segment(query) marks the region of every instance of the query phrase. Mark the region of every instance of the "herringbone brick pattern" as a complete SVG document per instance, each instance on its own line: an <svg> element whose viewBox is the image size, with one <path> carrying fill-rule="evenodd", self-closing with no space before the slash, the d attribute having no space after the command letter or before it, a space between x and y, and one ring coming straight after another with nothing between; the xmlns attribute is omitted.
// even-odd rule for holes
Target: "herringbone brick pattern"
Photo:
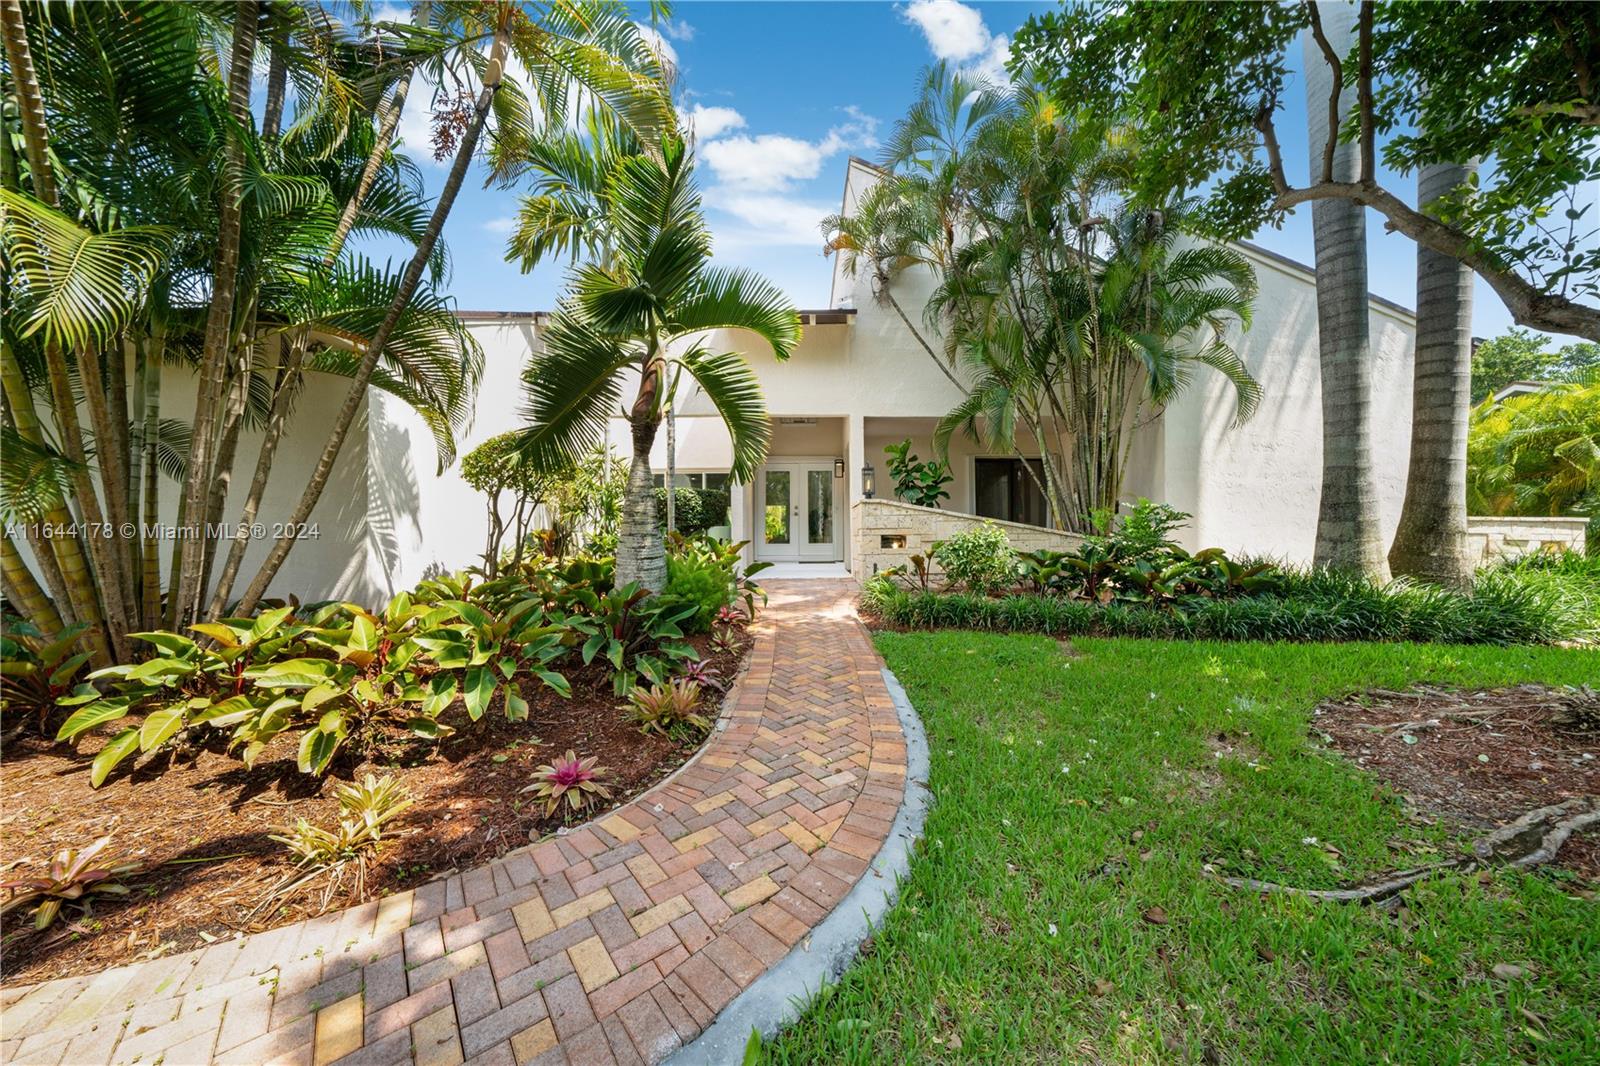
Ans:
<svg viewBox="0 0 1600 1066"><path fill-rule="evenodd" d="M738 993L799 942L848 893L886 837L905 790L905 744L876 656L851 607L854 588L842 582L774 582L747 670L731 695L726 728L676 777L580 831L511 853L487 866L338 913L186 954L79 978L4 990L0 1013L0 1058L9 1063L282 1064L634 1063L658 1061L702 1030Z"/></svg>

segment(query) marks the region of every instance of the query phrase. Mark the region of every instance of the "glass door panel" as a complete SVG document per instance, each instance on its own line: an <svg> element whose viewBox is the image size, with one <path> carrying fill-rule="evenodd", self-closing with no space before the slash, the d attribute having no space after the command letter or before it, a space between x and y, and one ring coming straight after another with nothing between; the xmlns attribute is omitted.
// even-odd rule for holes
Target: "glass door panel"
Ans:
<svg viewBox="0 0 1600 1066"><path fill-rule="evenodd" d="M834 479L831 468L814 469L807 470L807 502L808 506L807 543L811 545L832 545L834 541Z"/></svg>
<svg viewBox="0 0 1600 1066"><path fill-rule="evenodd" d="M791 470L768 469L765 473L764 500L764 542L769 545L787 545L791 543L791 513L792 495Z"/></svg>

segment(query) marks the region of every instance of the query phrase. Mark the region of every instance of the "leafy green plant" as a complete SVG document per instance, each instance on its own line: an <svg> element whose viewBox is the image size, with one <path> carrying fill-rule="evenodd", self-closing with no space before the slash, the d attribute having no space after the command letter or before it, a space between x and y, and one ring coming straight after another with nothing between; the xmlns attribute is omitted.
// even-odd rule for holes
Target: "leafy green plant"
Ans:
<svg viewBox="0 0 1600 1066"><path fill-rule="evenodd" d="M92 656L88 649L79 650L79 637L89 629L84 622L68 627L52 639L24 620L7 615L0 637L0 704L6 712L31 714L39 731L43 733L48 716L55 709L58 700L72 691L74 683Z"/></svg>
<svg viewBox="0 0 1600 1066"><path fill-rule="evenodd" d="M633 720L645 734L653 733L682 740L702 734L711 728L711 721L698 711L702 701L702 687L698 682L681 677L664 684L657 684L649 687L635 686L628 695Z"/></svg>
<svg viewBox="0 0 1600 1066"><path fill-rule="evenodd" d="M696 657L693 648L683 640L682 623L698 610L698 604L667 595L655 596L631 583L597 598L590 614L569 614L560 621L580 643L580 659L586 666L598 657L612 664L614 689L619 696L626 694L641 676L651 683L664 682L671 673L669 664Z"/></svg>
<svg viewBox="0 0 1600 1066"><path fill-rule="evenodd" d="M900 442L886 446L889 473L894 482L896 497L906 502L928 507L938 507L940 500L949 498L949 492L943 487L954 480L948 464L938 460L922 461L911 451L912 441L908 438Z"/></svg>
<svg viewBox="0 0 1600 1066"><path fill-rule="evenodd" d="M685 620L684 630L696 633L708 631L717 611L733 602L735 594L735 569L738 559L736 552L730 559L708 542L677 539L669 544L667 561L668 573L666 593L696 604L697 610Z"/></svg>
<svg viewBox="0 0 1600 1066"><path fill-rule="evenodd" d="M535 781L521 790L546 802L546 817L552 814L564 803L571 812L580 812L592 805L611 798L612 794L604 779L608 772L606 767L596 766L597 757L593 756L581 759L570 748L563 756L552 763L541 765L535 772Z"/></svg>
<svg viewBox="0 0 1600 1066"><path fill-rule="evenodd" d="M673 490L676 531L681 536L703 535L711 528L727 524L731 497L726 489L717 488L698 489L680 485ZM665 530L666 520L666 488L656 488L655 495L658 522Z"/></svg>
<svg viewBox="0 0 1600 1066"><path fill-rule="evenodd" d="M932 555L951 584L978 593L988 593L1010 586L1016 580L1017 564L1005 530L988 521L961 531L933 546Z"/></svg>
<svg viewBox="0 0 1600 1066"><path fill-rule="evenodd" d="M41 876L21 877L0 881L0 885L8 894L0 913L8 913L19 908L32 905L35 930L43 930L55 922L65 904L79 904L88 910L95 895L127 895L128 888L115 879L139 871L140 864L129 861L94 861L111 843L112 837L104 836L82 850L65 848L57 852Z"/></svg>
<svg viewBox="0 0 1600 1066"><path fill-rule="evenodd" d="M386 825L414 803L403 786L389 776L378 778L369 773L362 782L340 785L336 793L341 813L337 825L330 830L303 819L270 838L286 846L299 870L273 888L267 903L277 903L318 879L325 879L320 909L325 911L342 885L347 873L353 873L353 894L358 898L364 895L368 865L381 849Z"/></svg>
<svg viewBox="0 0 1600 1066"><path fill-rule="evenodd" d="M562 628L546 624L538 597L527 597L497 615L467 600L430 598L470 590L462 578L425 583L423 603L402 592L377 616L354 604L325 604L303 622L292 618L293 607L275 608L253 619L228 619L191 627L206 643L169 632L133 634L156 648L152 659L96 671L90 678L110 680L113 695L88 692L62 699L62 704L81 705L58 730L57 740L74 740L92 730L143 712L141 723L120 729L98 754L91 767L91 785L97 788L124 758L184 741L192 730L232 729L227 748L238 749L248 767L280 733L300 730L297 758L300 771L320 776L349 742L364 743L375 727L386 722L432 740L451 731L438 718L459 696L470 720L478 721L498 695L509 720L522 720L529 711L517 675L529 675L563 696L571 694L568 681L551 666L565 651Z"/></svg>

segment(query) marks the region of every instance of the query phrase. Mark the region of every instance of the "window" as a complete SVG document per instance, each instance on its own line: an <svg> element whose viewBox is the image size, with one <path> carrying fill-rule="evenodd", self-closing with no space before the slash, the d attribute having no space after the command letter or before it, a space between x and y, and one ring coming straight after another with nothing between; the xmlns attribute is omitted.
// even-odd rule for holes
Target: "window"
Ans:
<svg viewBox="0 0 1600 1066"><path fill-rule="evenodd" d="M678 487L721 489L727 489L729 476L726 472L692 472L676 471L674 477L674 483ZM658 488L665 487L665 473L654 473L653 478L653 485Z"/></svg>
<svg viewBox="0 0 1600 1066"><path fill-rule="evenodd" d="M974 512L981 516L1042 526L1047 524L1047 508L1037 478L1042 481L1043 473L1040 459L1027 459L1027 465L1032 468L1033 476L1025 469L1021 459L980 457L975 460L975 489Z"/></svg>

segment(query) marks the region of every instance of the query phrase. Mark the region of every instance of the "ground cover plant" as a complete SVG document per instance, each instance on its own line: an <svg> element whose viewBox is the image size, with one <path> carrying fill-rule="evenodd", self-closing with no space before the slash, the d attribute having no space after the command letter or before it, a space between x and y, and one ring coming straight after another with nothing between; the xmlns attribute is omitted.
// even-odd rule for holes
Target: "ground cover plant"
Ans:
<svg viewBox="0 0 1600 1066"><path fill-rule="evenodd" d="M1376 778L1321 747L1312 715L1320 700L1375 688L1574 685L1595 679L1593 651L1385 644L1307 645L1084 639L1067 648L1046 637L942 632L878 634L877 645L921 714L930 745L933 805L898 905L874 933L854 967L756 1061L772 1063L1154 1061L1287 1062L1595 1061L1600 1033L1593 1008L1600 944L1592 886L1562 867L1440 875L1408 889L1397 912L1237 890L1220 882L1222 874L1322 889L1451 854L1477 831L1459 831L1412 808Z"/></svg>
<svg viewBox="0 0 1600 1066"><path fill-rule="evenodd" d="M505 565L493 580L472 572L429 578L375 612L352 603L278 605L256 615L139 635L140 658L86 675L39 638L6 645L7 755L0 769L6 900L3 934L9 980L61 976L194 947L211 938L267 927L427 881L441 871L470 867L636 795L682 764L704 737L750 643L745 626L761 591L737 565L737 549L676 537L671 556L707 560L714 609L690 597L616 585L610 557L531 558ZM718 619L717 636L683 629L703 612ZM49 917L37 933L22 912Z"/></svg>
<svg viewBox="0 0 1600 1066"><path fill-rule="evenodd" d="M1600 640L1600 558L1569 553L1524 558L1481 567L1470 589L1454 589L1402 578L1378 584L1360 575L1231 558L1218 548L1186 552L1171 539L1188 516L1169 507L1143 501L1114 525L1106 513L1094 520L1098 532L1073 550L1013 552L998 526L986 525L935 544L929 559L914 555L909 565L881 572L864 582L862 606L885 625L909 628L953 628L1093 635L1242 640L1395 640L1509 644Z"/></svg>

